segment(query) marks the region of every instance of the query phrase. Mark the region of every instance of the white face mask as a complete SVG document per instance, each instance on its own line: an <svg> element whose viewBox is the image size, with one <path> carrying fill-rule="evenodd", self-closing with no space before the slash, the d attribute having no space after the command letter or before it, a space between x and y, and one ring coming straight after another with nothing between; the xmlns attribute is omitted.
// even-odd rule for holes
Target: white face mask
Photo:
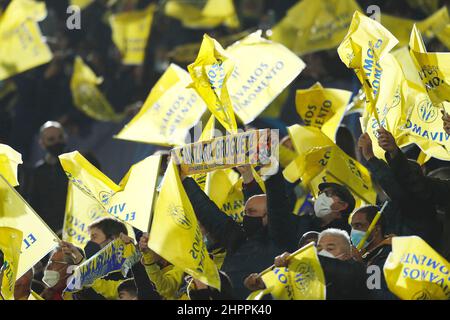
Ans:
<svg viewBox="0 0 450 320"><path fill-rule="evenodd" d="M318 218L322 218L326 216L332 212L331 206L334 202L334 200L332 197L328 197L325 193L323 193L319 195L314 204L314 208L315 214Z"/></svg>
<svg viewBox="0 0 450 320"><path fill-rule="evenodd" d="M326 250L322 249L322 250L318 252L318 256L319 255L326 257L335 259L339 259L341 257L345 255L343 254L341 254L336 257L331 253Z"/></svg>
<svg viewBox="0 0 450 320"><path fill-rule="evenodd" d="M59 282L60 278L60 273L56 271L52 270L45 270L44 273L42 281L45 284L50 288L54 287Z"/></svg>

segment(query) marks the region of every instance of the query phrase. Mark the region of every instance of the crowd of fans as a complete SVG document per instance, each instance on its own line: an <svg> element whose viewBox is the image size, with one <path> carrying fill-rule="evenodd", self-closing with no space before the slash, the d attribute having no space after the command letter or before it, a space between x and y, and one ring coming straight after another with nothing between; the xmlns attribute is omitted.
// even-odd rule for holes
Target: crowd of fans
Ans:
<svg viewBox="0 0 450 320"><path fill-rule="evenodd" d="M371 290L367 287L368 267L376 264L381 270L392 248L392 236L418 235L446 259L450 259L450 168L446 162L433 159L421 167L417 162L418 148L399 149L391 133L380 128L378 141L372 141L368 135L360 132L357 114L345 118L337 133L337 144L349 155L357 159L367 167L377 188L377 206L355 207L355 198L345 185L333 183L319 184L320 193L309 212L298 215L292 214L295 201L294 185L285 180L280 169L275 175L265 177L265 193L257 183L248 165L235 168L243 178L243 191L245 202L243 224L238 223L222 211L201 189L193 179L180 172L184 187L200 224L211 256L220 270L221 290L209 287L159 256L148 247L148 234L135 230L136 246L141 257L126 276L116 272L95 281L92 285L74 293L64 292L71 265L78 265L99 251L114 239L120 238L126 242L132 241L125 224L112 218L102 218L89 226L90 241L82 249L66 241L16 281L15 293L16 300L26 300L33 291L46 300L79 299L161 300L178 299L245 299L251 292L266 287L258 273L274 263L277 267L287 266L288 255L311 241L316 245L326 281L326 299L398 299L389 290L383 277L380 288ZM192 30L182 27L180 22L157 13L153 22L144 64L140 66L123 66L111 38L111 30L104 20L104 11L117 12L146 7L153 0L96 1L82 12L82 29L67 30L65 23L68 0L45 0L49 16L39 24L54 54L54 59L47 64L0 82L0 89L13 85L14 89L0 97L0 142L11 146L22 154L25 164L19 168L20 185L19 191L52 230L60 235L63 225L67 191L67 179L57 156L78 147L67 143L74 137L81 139L90 135L97 124L73 106L69 83L74 56L81 55L94 70L106 80L100 87L117 112L128 110L130 118L136 111L127 107L139 101L144 101L150 89L173 59L170 52L177 45L199 41L205 31L216 38L241 31L221 27L210 30ZM285 126L301 122L293 106L295 89L307 87L320 80L324 86L358 91L359 81L339 60L335 49L303 56L308 68L290 86L289 95L279 118L258 117L251 125L258 128L275 127L287 136ZM241 30L262 28L268 30L296 1L235 0L241 22ZM427 14L398 1L380 2L382 11L421 20ZM386 199L388 204L362 250L358 251L356 247ZM44 155L38 163L32 163L32 142L36 136ZM102 168L97 158L103 156L91 150L82 153L95 167ZM386 153L387 162L374 156L372 144L378 144ZM443 115L445 131L450 135L450 116ZM108 169L114 170L114 157L109 157ZM0 6L5 8L9 0L0 0ZM363 8L370 1L358 1ZM148 155L155 149L146 149L144 153Z"/></svg>

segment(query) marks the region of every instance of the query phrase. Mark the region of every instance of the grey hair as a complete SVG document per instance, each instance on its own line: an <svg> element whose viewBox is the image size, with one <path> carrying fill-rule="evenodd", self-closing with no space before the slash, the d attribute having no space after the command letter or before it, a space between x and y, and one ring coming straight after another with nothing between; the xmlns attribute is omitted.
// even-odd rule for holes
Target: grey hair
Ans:
<svg viewBox="0 0 450 320"><path fill-rule="evenodd" d="M351 245L351 243L350 238L347 232L347 231L335 228L329 228L319 233L318 239L318 243L319 243L322 237L327 235L330 236L339 237L345 240L346 244L347 242L350 249Z"/></svg>

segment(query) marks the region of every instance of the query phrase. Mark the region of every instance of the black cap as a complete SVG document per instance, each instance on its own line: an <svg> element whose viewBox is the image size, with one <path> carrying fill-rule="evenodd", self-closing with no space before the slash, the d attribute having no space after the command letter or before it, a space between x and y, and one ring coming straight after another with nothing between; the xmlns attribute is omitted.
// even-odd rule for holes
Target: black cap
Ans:
<svg viewBox="0 0 450 320"><path fill-rule="evenodd" d="M341 213L343 213L348 215L354 210L355 206L355 199L346 186L335 183L322 183L318 186L320 191L322 191L326 188L332 188L340 199L348 204L348 206L346 210Z"/></svg>

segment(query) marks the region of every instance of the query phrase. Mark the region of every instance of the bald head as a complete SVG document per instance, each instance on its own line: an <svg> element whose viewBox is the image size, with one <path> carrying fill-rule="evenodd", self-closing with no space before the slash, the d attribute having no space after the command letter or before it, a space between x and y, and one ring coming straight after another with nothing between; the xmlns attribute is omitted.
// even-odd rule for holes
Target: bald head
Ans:
<svg viewBox="0 0 450 320"><path fill-rule="evenodd" d="M267 223L267 199L266 195L262 194L264 195L255 195L249 198L246 203L245 206L244 211L245 209L245 215L252 217L262 217L263 219L263 224L266 225Z"/></svg>

